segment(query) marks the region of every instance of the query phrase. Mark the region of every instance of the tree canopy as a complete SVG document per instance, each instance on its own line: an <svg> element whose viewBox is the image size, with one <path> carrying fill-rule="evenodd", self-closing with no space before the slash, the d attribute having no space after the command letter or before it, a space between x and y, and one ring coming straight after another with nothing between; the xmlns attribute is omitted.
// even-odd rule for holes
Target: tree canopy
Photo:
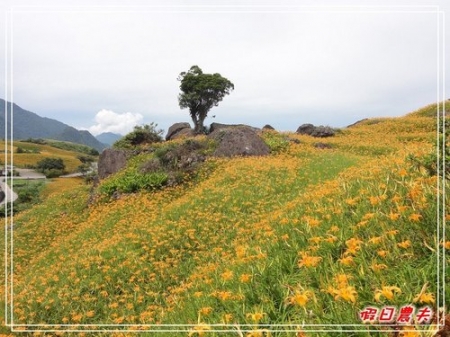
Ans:
<svg viewBox="0 0 450 337"><path fill-rule="evenodd" d="M180 86L181 92L178 97L179 101L179 105L181 109L188 108L192 119L194 123L195 133L201 133L204 129L203 123L209 111L213 106L217 106L220 101L234 89L234 84L230 81L222 76L218 73L210 74L205 74L197 65L193 65L188 72L181 72L178 79L181 83Z"/></svg>

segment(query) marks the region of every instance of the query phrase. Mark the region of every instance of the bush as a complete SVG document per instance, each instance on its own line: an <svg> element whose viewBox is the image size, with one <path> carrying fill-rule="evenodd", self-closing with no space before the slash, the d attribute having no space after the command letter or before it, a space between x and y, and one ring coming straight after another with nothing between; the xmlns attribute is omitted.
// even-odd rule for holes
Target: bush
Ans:
<svg viewBox="0 0 450 337"><path fill-rule="evenodd" d="M161 172L157 172L149 174L142 174L134 173L130 172L130 173L115 177L103 183L100 187L100 192L104 193L110 196L115 192L126 193L131 193L136 192L140 190L154 190L159 188L163 186L167 181L168 177L166 173Z"/></svg>
<svg viewBox="0 0 450 337"><path fill-rule="evenodd" d="M60 158L45 158L38 162L36 166L38 170L47 170L52 169L63 170L65 169L65 165L62 159Z"/></svg>
<svg viewBox="0 0 450 337"><path fill-rule="evenodd" d="M44 145L46 144L46 142L44 139L38 138L37 139L33 138L29 138L22 141L24 141L25 142Z"/></svg>
<svg viewBox="0 0 450 337"><path fill-rule="evenodd" d="M38 201L41 188L41 184L32 184L32 185L22 188L17 192L18 196L18 198L16 202L25 203L34 203Z"/></svg>
<svg viewBox="0 0 450 337"><path fill-rule="evenodd" d="M78 154L77 159L81 161L80 162L84 164L88 163L92 163L94 160L95 159L90 156L80 155L79 156Z"/></svg>
<svg viewBox="0 0 450 337"><path fill-rule="evenodd" d="M56 178L66 173L65 171L56 169L50 169L46 170L40 171L42 173L48 178Z"/></svg>
<svg viewBox="0 0 450 337"><path fill-rule="evenodd" d="M26 147L18 146L16 150L17 155L18 154L29 153L40 153L39 149L35 147Z"/></svg>
<svg viewBox="0 0 450 337"><path fill-rule="evenodd" d="M139 145L155 143L161 142L163 140L162 135L164 130L156 130L158 124L152 123L141 126L135 126L133 131L128 134L114 143L112 147L119 149L128 149L133 148Z"/></svg>
<svg viewBox="0 0 450 337"><path fill-rule="evenodd" d="M43 160L39 161L36 165L36 169L37 171L42 173L48 178L52 178L57 177L65 173L64 171L65 169L65 165L62 159L60 158L44 158Z"/></svg>
<svg viewBox="0 0 450 337"><path fill-rule="evenodd" d="M289 140L284 136L275 131L274 131L269 130L262 133L262 137L264 141L269 147L271 152L276 153L278 153L286 151L289 147Z"/></svg>

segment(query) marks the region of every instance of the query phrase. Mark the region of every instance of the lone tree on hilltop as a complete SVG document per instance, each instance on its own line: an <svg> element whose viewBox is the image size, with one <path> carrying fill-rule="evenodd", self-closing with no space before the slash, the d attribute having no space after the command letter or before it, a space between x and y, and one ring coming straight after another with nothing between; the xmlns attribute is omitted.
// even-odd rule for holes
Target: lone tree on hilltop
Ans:
<svg viewBox="0 0 450 337"><path fill-rule="evenodd" d="M198 66L194 65L190 69L189 71L180 73L178 79L181 83L180 87L181 91L178 98L180 109L188 108L192 119L194 123L194 129L196 133L201 133L204 127L203 124L208 112L213 106L217 106L220 101L234 89L234 84L217 73L213 74L204 74Z"/></svg>

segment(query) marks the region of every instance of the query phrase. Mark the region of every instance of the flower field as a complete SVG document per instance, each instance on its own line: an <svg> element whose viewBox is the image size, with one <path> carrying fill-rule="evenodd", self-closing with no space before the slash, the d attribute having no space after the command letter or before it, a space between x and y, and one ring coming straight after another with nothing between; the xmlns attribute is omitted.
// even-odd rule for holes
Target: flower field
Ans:
<svg viewBox="0 0 450 337"><path fill-rule="evenodd" d="M5 161L4 155L6 146L8 164L11 164L11 150L13 157L13 164L18 167L27 167L31 165L36 165L36 163L45 158L61 158L66 166L66 169L69 173L76 172L78 167L81 163L79 159L77 159L77 155L84 154L83 152L77 153L75 151L65 150L48 145L31 143L18 141L14 141L12 148L10 143L5 144L5 140L1 140L0 145L1 153L3 153L3 157L1 157L1 164ZM18 146L25 151L22 153L17 153Z"/></svg>
<svg viewBox="0 0 450 337"><path fill-rule="evenodd" d="M16 331L27 331L31 334L61 334L65 330L92 335L127 335L137 331L168 336L379 336L432 336L440 329L434 325L422 325L413 320L393 333L393 324L362 323L359 313L366 307L400 307L411 304L417 309L428 306L434 311L450 301L450 295L444 289L450 278L442 273L449 261L450 241L441 222L449 218L442 204L447 183L411 163L410 155L420 158L430 153L436 141L436 118L413 113L404 117L367 120L323 141L331 146L325 149L316 148L317 139L291 134L286 135L300 142L291 142L285 150L269 156L226 159L209 159L212 167L195 180L180 186L149 192L123 194L119 198L88 203L90 186L74 183L69 190L48 192L44 203L14 217L13 248L13 297L10 281L5 289L11 310L7 317L13 316Z"/></svg>

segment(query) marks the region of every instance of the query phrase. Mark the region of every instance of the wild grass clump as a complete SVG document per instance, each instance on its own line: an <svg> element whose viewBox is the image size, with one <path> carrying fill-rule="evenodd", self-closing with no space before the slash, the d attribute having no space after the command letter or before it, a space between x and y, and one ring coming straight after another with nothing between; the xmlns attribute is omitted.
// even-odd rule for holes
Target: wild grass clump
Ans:
<svg viewBox="0 0 450 337"><path fill-rule="evenodd" d="M273 130L264 130L261 134L261 136L266 144L269 146L271 153L279 153L287 151L288 148L290 143L288 137Z"/></svg>

